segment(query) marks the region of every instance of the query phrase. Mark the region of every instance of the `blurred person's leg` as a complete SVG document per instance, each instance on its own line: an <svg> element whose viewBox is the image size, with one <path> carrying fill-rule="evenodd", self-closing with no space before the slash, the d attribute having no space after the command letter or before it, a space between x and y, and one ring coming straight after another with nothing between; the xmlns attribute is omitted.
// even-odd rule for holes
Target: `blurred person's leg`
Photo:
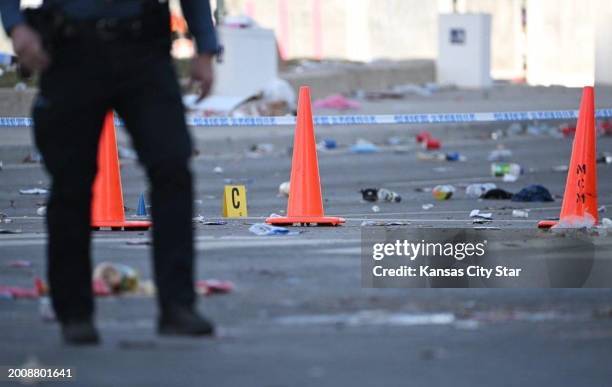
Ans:
<svg viewBox="0 0 612 387"><path fill-rule="evenodd" d="M41 75L40 92L34 103L33 110L35 140L51 178L51 188L47 211L48 247L48 277L53 306L57 316L63 327L72 323L91 322L94 311L91 277L90 240L90 221L92 186L97 168L97 146L107 105L102 95L101 85L105 84L95 72L95 65L81 61L71 54L58 52L51 67Z"/></svg>
<svg viewBox="0 0 612 387"><path fill-rule="evenodd" d="M210 334L213 328L204 320L192 319L195 309L193 230L193 185L189 162L192 151L192 144L186 125L180 90L169 54L164 49L140 47L131 52L129 63L123 62L121 80L114 94L114 104L117 111L124 120L140 159L147 171L151 185L151 198L153 222L153 255L155 278L158 289L158 300L162 320L185 316L179 323L186 330L174 333L193 334Z"/></svg>

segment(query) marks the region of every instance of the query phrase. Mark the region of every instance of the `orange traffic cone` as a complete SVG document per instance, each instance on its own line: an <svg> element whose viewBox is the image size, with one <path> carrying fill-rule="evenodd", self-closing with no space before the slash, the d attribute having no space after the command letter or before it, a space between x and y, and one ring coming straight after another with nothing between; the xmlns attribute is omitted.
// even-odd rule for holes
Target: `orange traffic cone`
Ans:
<svg viewBox="0 0 612 387"><path fill-rule="evenodd" d="M345 222L343 218L325 216L323 206L315 140L309 88L303 85L299 92L298 109L293 150L292 166L290 182L290 190L286 217L271 217L266 219L267 223L275 225L314 224L335 226Z"/></svg>
<svg viewBox="0 0 612 387"><path fill-rule="evenodd" d="M583 91L579 114L578 122L574 139L559 222L553 221L542 221L538 223L538 228L548 228L556 226L565 227L578 227L591 226L598 223L597 186L595 116L594 107L594 92L593 87L585 87Z"/></svg>
<svg viewBox="0 0 612 387"><path fill-rule="evenodd" d="M98 149L98 172L93 187L92 214L91 226L93 229L110 228L113 230L145 230L151 227L151 222L147 221L126 221L125 216L118 156L113 112L111 110L107 115L104 122Z"/></svg>

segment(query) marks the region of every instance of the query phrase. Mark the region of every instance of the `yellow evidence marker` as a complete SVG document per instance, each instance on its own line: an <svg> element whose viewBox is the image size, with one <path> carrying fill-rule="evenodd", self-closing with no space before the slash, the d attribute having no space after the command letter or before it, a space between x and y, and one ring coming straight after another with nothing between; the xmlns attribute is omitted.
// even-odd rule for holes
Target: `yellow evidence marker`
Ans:
<svg viewBox="0 0 612 387"><path fill-rule="evenodd" d="M224 188L222 207L222 216L230 218L246 217L248 216L247 205L246 189L244 185L233 186L227 184Z"/></svg>

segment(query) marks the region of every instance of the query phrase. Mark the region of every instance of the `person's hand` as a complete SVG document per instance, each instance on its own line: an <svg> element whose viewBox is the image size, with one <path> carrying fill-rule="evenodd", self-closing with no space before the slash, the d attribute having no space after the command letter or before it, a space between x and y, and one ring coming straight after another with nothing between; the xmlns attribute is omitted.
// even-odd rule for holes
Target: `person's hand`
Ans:
<svg viewBox="0 0 612 387"><path fill-rule="evenodd" d="M19 24L12 29L11 36L14 50L20 63L27 69L31 71L42 71L49 65L50 59L43 47L40 35L34 30L26 24Z"/></svg>
<svg viewBox="0 0 612 387"><path fill-rule="evenodd" d="M211 90L214 78L212 61L214 56L210 54L198 54L193 59L191 65L191 75L190 88L195 87L199 88L199 96L196 102L199 102L207 96Z"/></svg>

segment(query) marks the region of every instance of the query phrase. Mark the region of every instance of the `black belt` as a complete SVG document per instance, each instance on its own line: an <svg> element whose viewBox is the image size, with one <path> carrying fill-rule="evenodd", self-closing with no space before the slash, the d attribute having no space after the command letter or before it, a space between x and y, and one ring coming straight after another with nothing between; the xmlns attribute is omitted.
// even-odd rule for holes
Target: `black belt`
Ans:
<svg viewBox="0 0 612 387"><path fill-rule="evenodd" d="M148 19L144 14L139 16L127 18L107 18L80 20L66 20L59 32L60 37L66 39L95 39L103 41L110 41L122 39L138 38L162 38L170 36L170 20Z"/></svg>
<svg viewBox="0 0 612 387"><path fill-rule="evenodd" d="M81 20L68 17L58 7L50 8L28 9L25 14L29 24L40 32L46 47L52 51L54 46L66 40L90 40L109 41L123 39L139 38L150 39L170 39L170 19L168 5L150 1L146 4L158 4L144 7L142 13L133 17L121 18L107 18L85 19Z"/></svg>

